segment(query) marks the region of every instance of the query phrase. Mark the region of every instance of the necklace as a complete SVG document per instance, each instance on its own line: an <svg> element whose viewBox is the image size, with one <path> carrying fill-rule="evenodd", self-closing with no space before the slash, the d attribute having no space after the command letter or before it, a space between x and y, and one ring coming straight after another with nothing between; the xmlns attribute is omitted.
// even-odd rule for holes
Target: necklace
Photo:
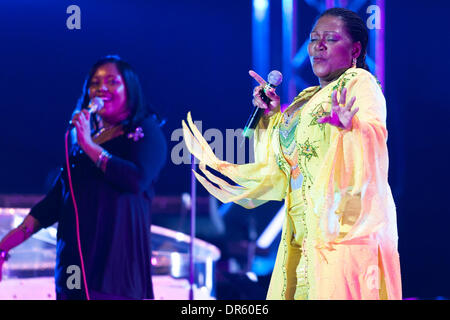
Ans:
<svg viewBox="0 0 450 320"><path fill-rule="evenodd" d="M118 136L124 133L122 124L118 124L120 125L111 126L106 128L105 127L101 128L98 132L93 135L92 139L95 143L100 144L101 144Z"/></svg>
<svg viewBox="0 0 450 320"><path fill-rule="evenodd" d="M96 139L97 138L107 130L109 129L108 127L108 129L104 127L102 127L98 132L93 135L93 139Z"/></svg>

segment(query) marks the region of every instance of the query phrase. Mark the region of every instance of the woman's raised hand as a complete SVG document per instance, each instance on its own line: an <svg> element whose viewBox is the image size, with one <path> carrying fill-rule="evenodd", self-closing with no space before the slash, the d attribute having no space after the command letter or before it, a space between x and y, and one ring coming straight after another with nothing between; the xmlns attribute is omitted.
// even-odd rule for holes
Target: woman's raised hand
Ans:
<svg viewBox="0 0 450 320"><path fill-rule="evenodd" d="M265 114L271 116L280 106L280 98L275 92L275 88L270 87L266 88L267 83L262 77L252 70L250 70L249 75L255 79L259 84L258 86L254 88L253 93L253 98L252 102L254 106L263 109ZM270 100L269 106L265 103L259 94L262 89Z"/></svg>
<svg viewBox="0 0 450 320"><path fill-rule="evenodd" d="M76 129L77 137L77 141L79 145L90 159L96 164L104 149L93 141L91 135L90 114L87 110L83 109L78 113L73 116L72 122ZM105 172L106 167L101 167L101 171Z"/></svg>
<svg viewBox="0 0 450 320"><path fill-rule="evenodd" d="M339 103L337 97L337 90L332 91L332 104L330 114L321 118L316 121L319 123L328 123L339 128L344 129L351 129L353 116L358 112L359 108L357 107L352 110L351 109L357 97L353 97L346 105L346 95L348 89L344 88L341 93L340 99Z"/></svg>

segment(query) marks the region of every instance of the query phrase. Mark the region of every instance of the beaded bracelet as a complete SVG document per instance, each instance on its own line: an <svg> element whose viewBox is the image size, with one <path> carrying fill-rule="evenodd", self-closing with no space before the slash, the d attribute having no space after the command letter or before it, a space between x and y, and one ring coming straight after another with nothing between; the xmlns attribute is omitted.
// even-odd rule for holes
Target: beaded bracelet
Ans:
<svg viewBox="0 0 450 320"><path fill-rule="evenodd" d="M106 163L111 157L111 155L105 150L103 150L100 154L96 162L96 166L99 168L104 168L106 164Z"/></svg>

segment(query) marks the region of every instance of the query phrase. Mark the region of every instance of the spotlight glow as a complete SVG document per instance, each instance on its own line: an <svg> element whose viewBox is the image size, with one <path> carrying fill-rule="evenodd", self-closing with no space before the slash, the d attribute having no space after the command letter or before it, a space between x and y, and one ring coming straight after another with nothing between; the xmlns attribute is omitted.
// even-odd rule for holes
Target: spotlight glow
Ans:
<svg viewBox="0 0 450 320"><path fill-rule="evenodd" d="M259 11L263 11L267 10L269 4L268 0L254 0L253 3L254 8Z"/></svg>
<svg viewBox="0 0 450 320"><path fill-rule="evenodd" d="M261 248L265 249L269 247L272 243L277 235L281 232L284 219L285 215L285 205L283 205L269 224L257 240L256 245Z"/></svg>
<svg viewBox="0 0 450 320"><path fill-rule="evenodd" d="M170 253L171 261L171 275L175 278L177 278L181 276L181 255L177 252L172 252Z"/></svg>
<svg viewBox="0 0 450 320"><path fill-rule="evenodd" d="M255 18L259 21L263 21L266 15L268 7L269 7L269 1L267 0L254 0L253 3L254 10L254 14Z"/></svg>

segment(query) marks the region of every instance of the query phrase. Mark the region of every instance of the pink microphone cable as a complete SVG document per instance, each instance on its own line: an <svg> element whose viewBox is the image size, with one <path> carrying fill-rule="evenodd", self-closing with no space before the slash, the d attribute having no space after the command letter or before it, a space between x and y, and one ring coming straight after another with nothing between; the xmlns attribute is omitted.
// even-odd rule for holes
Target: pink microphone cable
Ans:
<svg viewBox="0 0 450 320"><path fill-rule="evenodd" d="M82 274L87 300L91 300L90 299L87 283L85 270L84 265L84 261L81 248L80 234L79 227L79 221L78 210L73 189L69 159L68 144L68 137L70 132L70 128L65 135L65 149L66 163L68 178L69 186L75 212L76 224L77 245L80 258Z"/></svg>

